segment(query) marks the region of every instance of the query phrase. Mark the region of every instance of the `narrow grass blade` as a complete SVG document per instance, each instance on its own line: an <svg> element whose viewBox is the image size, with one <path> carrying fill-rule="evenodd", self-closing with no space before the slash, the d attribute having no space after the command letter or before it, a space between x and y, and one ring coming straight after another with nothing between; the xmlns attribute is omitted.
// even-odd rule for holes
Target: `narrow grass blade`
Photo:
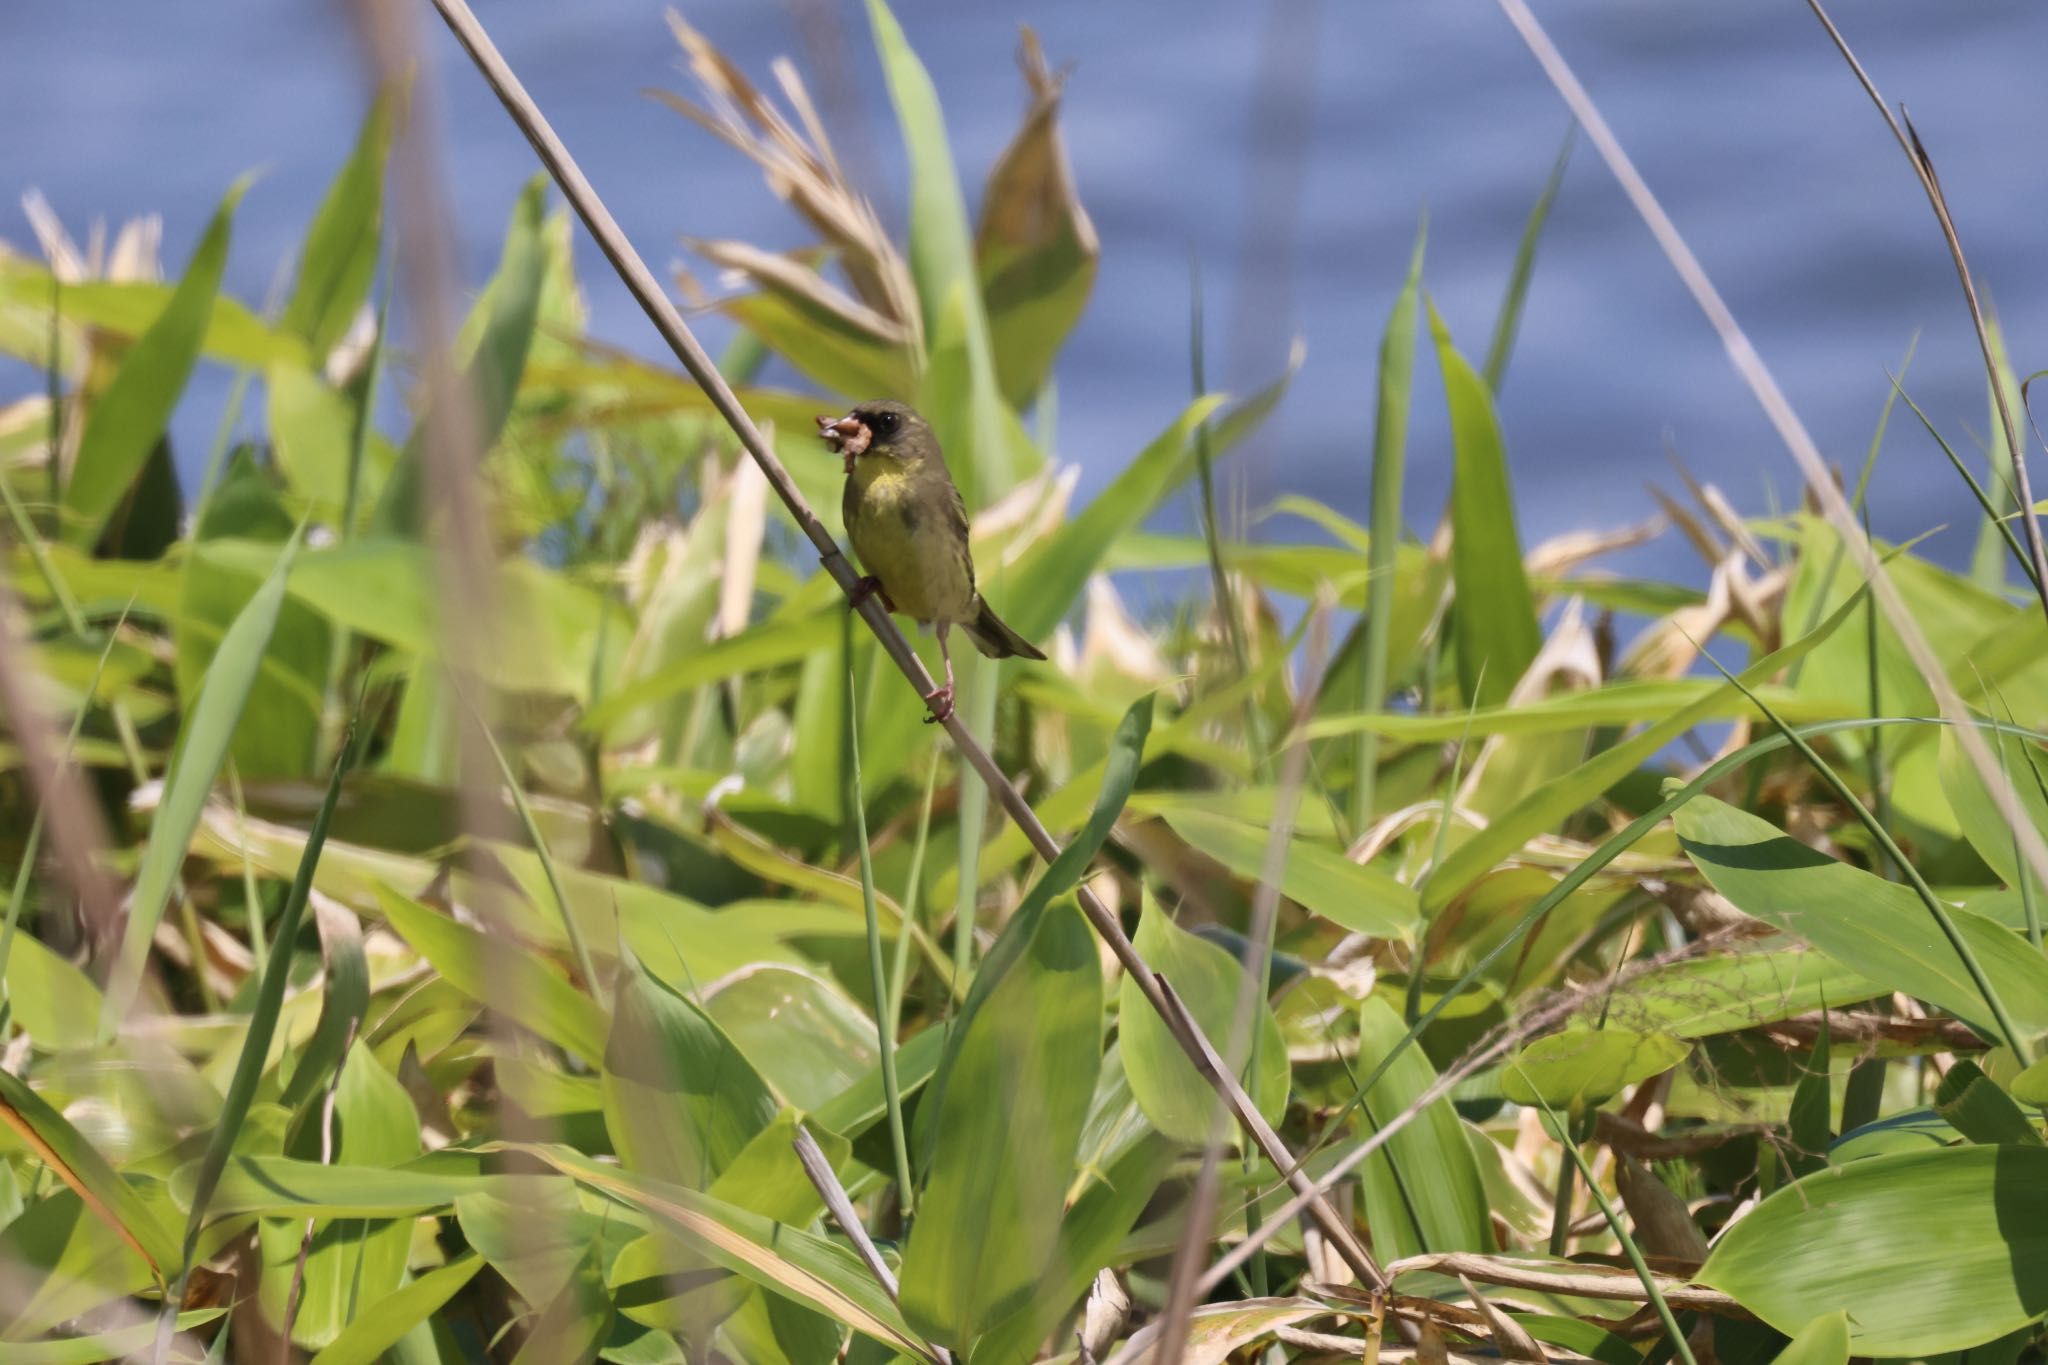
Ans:
<svg viewBox="0 0 2048 1365"><path fill-rule="evenodd" d="M1642 1283L1663 1327L1673 1350L1686 1365L1698 1365L1689 1344L1644 1257L1620 1215L1602 1189L1595 1174L1573 1141L1564 1122L1539 1095L1538 1099L1552 1136L1559 1141L1572 1166L1576 1169Z"/></svg>
<svg viewBox="0 0 2048 1365"><path fill-rule="evenodd" d="M859 714L853 644L852 613L845 614L843 657L846 665L843 721L845 796L849 837L857 851L878 1042L878 1054L900 1203L908 1220L916 1202L897 1074L890 979L884 970L873 869L860 767ZM909 936L907 923L898 929L899 957Z"/></svg>
<svg viewBox="0 0 2048 1365"><path fill-rule="evenodd" d="M1364 624L1364 662L1357 702L1359 712L1376 712L1383 707L1388 686L1389 654L1394 607L1396 555L1403 527L1401 510L1408 420L1412 399L1414 359L1418 327L1418 297L1427 236L1427 217L1419 223L1408 271L1382 335L1379 356L1378 393L1372 466L1366 618ZM1356 739L1350 813L1353 833L1363 831L1372 820L1380 743L1377 734L1362 731Z"/></svg>
<svg viewBox="0 0 2048 1365"><path fill-rule="evenodd" d="M179 1304L211 1199L238 1141L267 1062L288 987L296 941L311 892L312 884L348 768L349 746L344 745L310 829L292 887L278 920L270 956L265 963L255 1003L250 1013L238 1061L194 1181L177 1283L166 1305ZM172 1320L168 1307L159 1328L167 1332ZM229 655L228 642L223 642L222 656ZM282 571L276 581L282 587Z"/></svg>
<svg viewBox="0 0 2048 1365"><path fill-rule="evenodd" d="M301 541L296 533L280 554L268 578L247 603L221 640L195 703L182 728L132 894L123 940L103 999L100 1036L106 1041L115 1036L138 990L152 940L256 678L283 605L288 578Z"/></svg>
<svg viewBox="0 0 2048 1365"><path fill-rule="evenodd" d="M1518 330L1538 245L1562 182L1576 138L1577 124L1569 126L1552 168L1524 226L1508 284L1491 339L1483 371L1487 387L1496 394L1500 392Z"/></svg>

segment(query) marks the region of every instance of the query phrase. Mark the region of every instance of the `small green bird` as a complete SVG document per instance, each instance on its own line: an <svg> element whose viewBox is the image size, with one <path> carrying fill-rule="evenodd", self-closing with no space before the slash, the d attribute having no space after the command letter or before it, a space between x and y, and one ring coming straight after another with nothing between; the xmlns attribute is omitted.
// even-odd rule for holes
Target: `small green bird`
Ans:
<svg viewBox="0 0 2048 1365"><path fill-rule="evenodd" d="M892 399L862 403L843 417L818 416L819 436L845 460L844 522L855 551L867 573L853 597L855 607L871 593L879 592L885 608L935 628L945 668L945 683L925 698L933 710L928 722L944 722L953 712L954 675L947 643L949 629L957 624L986 657L1046 658L1042 652L998 618L978 592L969 547L969 524L962 496L952 480L935 437L926 421L908 405Z"/></svg>

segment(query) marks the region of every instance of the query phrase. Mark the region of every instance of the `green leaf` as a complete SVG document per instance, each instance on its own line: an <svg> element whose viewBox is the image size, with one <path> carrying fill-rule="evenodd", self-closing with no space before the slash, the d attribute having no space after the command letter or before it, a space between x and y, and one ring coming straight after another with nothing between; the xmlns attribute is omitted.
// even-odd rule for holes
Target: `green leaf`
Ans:
<svg viewBox="0 0 2048 1365"><path fill-rule="evenodd" d="M1385 704L1388 689L1396 585L1396 560L1402 532L1402 490L1405 468L1407 428L1412 399L1419 288L1427 236L1427 216L1419 223L1407 273L1383 332L1379 352L1378 390L1371 474L1371 523L1367 554L1370 577L1363 639L1364 659L1355 700L1359 711L1376 711ZM1355 746L1351 815L1353 828L1363 830L1371 822L1378 763L1378 737L1365 731Z"/></svg>
<svg viewBox="0 0 2048 1365"><path fill-rule="evenodd" d="M1671 963L1644 972L1610 994L1604 992L1583 1007L1576 1018L1589 1024L1603 1012L1611 1025L1640 1032L1660 1032L1691 1039L1738 1031L1833 1006L1849 1005L1890 992L1817 951L1763 949Z"/></svg>
<svg viewBox="0 0 2048 1365"><path fill-rule="evenodd" d="M246 177L230 188L203 235L170 302L133 344L107 388L92 402L64 495L63 539L75 546L90 547L135 481L161 438L199 356L217 295L230 244L232 215L248 185Z"/></svg>
<svg viewBox="0 0 2048 1365"><path fill-rule="evenodd" d="M631 1174L561 1146L526 1146L522 1148L582 1182L660 1221L666 1228L682 1234L689 1245L738 1275L919 1359L930 1360L896 1308L853 1253L817 1235L771 1221L698 1192Z"/></svg>
<svg viewBox="0 0 2048 1365"><path fill-rule="evenodd" d="M981 964L950 1030L948 1047L933 1088L933 1098L921 1106L917 1142L922 1168L930 1154L930 1113L942 1112L948 1079L970 1030L1011 967L1032 951L1040 921L1055 898L1064 896L1076 885L1108 839L1135 782L1153 719L1154 698L1149 694L1130 705L1113 736L1093 810L1084 828L1068 843L1026 895Z"/></svg>
<svg viewBox="0 0 2048 1365"><path fill-rule="evenodd" d="M379 885L376 897L389 924L447 981L481 1004L509 1010L508 1017L532 1032L593 1062L604 1056L607 1024L603 1010L540 956L503 934L488 935Z"/></svg>
<svg viewBox="0 0 2048 1365"><path fill-rule="evenodd" d="M1848 1312L1839 1310L1815 1318L1802 1327L1775 1359L1774 1365L1847 1365L1850 1356Z"/></svg>
<svg viewBox="0 0 2048 1365"><path fill-rule="evenodd" d="M1433 915L1535 836L1552 829L1602 795L1671 742L1739 695L1740 688L1726 681L1703 698L1674 711L1522 799L1454 849L1434 871L1420 894L1425 912ZM1851 598L1805 637L1756 661L1738 675L1743 684L1752 686L1788 667L1825 641L1860 607L1860 598Z"/></svg>
<svg viewBox="0 0 2048 1365"><path fill-rule="evenodd" d="M1941 786L1965 838L2006 886L2017 888L2023 867L2013 829L1973 764L1964 755L1952 729L1944 726L1939 738L1938 767ZM2029 817L2035 830L2048 837L2048 796L2037 773L2048 773L2048 761L2032 743L1994 730L1983 737L2003 752L2003 766L2020 810Z"/></svg>
<svg viewBox="0 0 2048 1365"><path fill-rule="evenodd" d="M1971 1142L1995 1145L2044 1146L2042 1136L2012 1097L1983 1072L1976 1062L1966 1058L1957 1060L1942 1078L1935 1093L1935 1111Z"/></svg>
<svg viewBox="0 0 2048 1365"><path fill-rule="evenodd" d="M1123 1152L1106 1170L1095 1172L1077 1199L1073 1198L1061 1226L1052 1266L1024 1308L986 1331L973 1347L971 1365L1025 1365L1038 1358L1038 1346L1087 1291L1098 1272L1117 1263L1127 1237L1149 1204L1176 1157L1178 1144L1150 1133Z"/></svg>
<svg viewBox="0 0 2048 1365"><path fill-rule="evenodd" d="M122 942L102 1003L99 1032L103 1041L114 1037L135 996L155 933L221 765L227 755L283 605L287 578L299 544L295 536L278 558L268 578L239 613L221 641L199 694L183 724L132 894Z"/></svg>
<svg viewBox="0 0 2048 1365"><path fill-rule="evenodd" d="M1827 857L1766 822L1703 795L1690 802L1674 817L1683 848L1714 888L1742 910L1804 940L1873 981L1927 1001L1988 1028L1988 1010L1958 955L1947 944L1913 890ZM1949 913L2019 1026L2031 1034L2048 1030L2048 961L2006 928L1979 914L1958 907Z"/></svg>
<svg viewBox="0 0 2048 1365"><path fill-rule="evenodd" d="M99 1362L147 1358L152 1348L159 1327L153 1320L128 1327L41 1342L8 1342L5 1349L10 1365L95 1365ZM210 1308L178 1314L177 1329L183 1331L208 1324L229 1310L225 1308ZM165 1357L176 1365L196 1364L200 1359L195 1346L189 1340L172 1350L185 1352Z"/></svg>
<svg viewBox="0 0 2048 1365"><path fill-rule="evenodd" d="M367 297L375 271L380 233L385 165L392 137L394 95L388 89L374 101L349 159L329 187L307 232L294 289L278 322L282 329L304 338L314 359L323 359L344 334Z"/></svg>
<svg viewBox="0 0 2048 1365"><path fill-rule="evenodd" d="M304 1265L293 1340L314 1350L333 1341L357 1314L356 1304L379 1304L403 1282L413 1232L409 1222L347 1218L316 1223ZM334 1092L335 1163L377 1170L398 1166L419 1156L420 1120L401 1083L373 1059L366 1044L358 1042L349 1054ZM258 1233L264 1268L260 1293L267 1311L282 1321L295 1279L300 1279L297 1256L307 1229L302 1221L263 1224ZM306 1141L307 1155L319 1155L318 1142Z"/></svg>
<svg viewBox="0 0 2048 1365"><path fill-rule="evenodd" d="M1565 172L1576 133L1576 124L1568 128L1563 144L1525 224L1490 344L1484 368L1485 383L1490 391L1498 393L1504 381L1509 357L1515 341L1538 246Z"/></svg>
<svg viewBox="0 0 2048 1365"><path fill-rule="evenodd" d="M1413 932L1419 915L1417 892L1381 870L1355 863L1337 850L1302 836L1288 842L1280 882L1283 894L1307 910L1352 931L1390 939L1405 938ZM1219 814L1171 802L1160 813L1187 843L1242 876L1257 882L1263 875L1271 834L1265 829L1246 825Z"/></svg>
<svg viewBox="0 0 2048 1365"><path fill-rule="evenodd" d="M904 1317L926 1335L963 1348L988 1327L1019 1308L1052 1265L1063 1202L1099 1065L1102 1005L1101 971L1093 934L1079 911L1062 902L1046 909L1028 943L963 1031L940 1100L932 1161L901 1271Z"/></svg>
<svg viewBox="0 0 2048 1365"><path fill-rule="evenodd" d="M319 375L300 366L280 363L264 372L272 456L294 493L310 502L323 521L338 521L345 503L357 412L343 395L330 388Z"/></svg>
<svg viewBox="0 0 2048 1365"><path fill-rule="evenodd" d="M1162 1133L1184 1144L1201 1145L1209 1139L1212 1116L1221 1102L1154 1011L1135 981L1126 975L1119 986L1119 1050L1131 1091L1146 1118ZM1246 971L1231 953L1182 930L1148 898L1141 915L1134 946L1152 969L1165 977L1220 1053L1228 1049ZM1276 1123L1285 1109L1291 1079L1285 1044L1269 1004L1260 1000L1255 1017L1257 1074L1250 1074L1252 1052L1248 1051L1243 1082L1262 1116Z"/></svg>
<svg viewBox="0 0 2048 1365"><path fill-rule="evenodd" d="M469 433L480 451L489 452L496 444L510 416L536 329L548 262L542 232L548 179L542 172L528 181L515 205L497 270L480 297L463 340L475 337L458 397L442 396L435 401L465 401L475 406ZM385 485L372 524L381 532L406 535L421 527L432 511L424 506L426 442L435 422L423 417L406 445L402 460Z"/></svg>
<svg viewBox="0 0 2048 1365"><path fill-rule="evenodd" d="M1385 1264L1426 1252L1491 1252L1494 1248L1486 1192L1464 1126L1448 1095L1433 1102L1365 1160L1361 1173L1367 1219L1377 1253ZM1367 1135L1406 1110L1438 1080L1438 1073L1420 1049L1408 1048L1387 1069L1361 1102ZM1376 1058L1385 1055L1408 1031L1399 1014L1382 999L1371 995L1362 1004L1358 1055Z"/></svg>
<svg viewBox="0 0 2048 1365"><path fill-rule="evenodd" d="M1781 1332L1802 1331L1819 1305L1847 1311L1850 1353L1860 1356L1915 1357L1970 1348L2012 1331L2048 1311L2048 1148L1970 1145L1865 1159L1827 1169L1776 1192L1724 1232L1696 1280L1731 1295Z"/></svg>
<svg viewBox="0 0 2048 1365"><path fill-rule="evenodd" d="M1554 1108L1582 1111L1595 1107L1633 1083L1665 1072L1688 1056L1690 1048L1685 1041L1661 1034L1640 1034L1617 1029L1569 1028L1529 1044L1502 1064L1501 1089L1503 1096L1519 1104L1546 1104Z"/></svg>
<svg viewBox="0 0 2048 1365"><path fill-rule="evenodd" d="M799 1109L815 1113L878 1066L876 1025L843 991L824 977L794 968L763 962L721 984L702 1001L704 1011L782 1098Z"/></svg>
<svg viewBox="0 0 2048 1365"><path fill-rule="evenodd" d="M207 1206L213 1215L251 1214L284 1218L402 1218L449 1209L462 1196L488 1187L494 1177L472 1174L451 1163L428 1160L408 1167L352 1166L281 1157L243 1155L230 1159ZM186 1202L195 1189L201 1162L183 1166L172 1178L173 1195Z"/></svg>
<svg viewBox="0 0 2048 1365"><path fill-rule="evenodd" d="M14 1075L0 1069L0 1122L14 1130L51 1172L72 1188L91 1212L147 1262L160 1284L180 1262L177 1241L155 1212L68 1120Z"/></svg>
<svg viewBox="0 0 2048 1365"><path fill-rule="evenodd" d="M604 1105L607 1129L627 1170L690 1188L706 1188L775 1117L778 1106L761 1079L737 1048L697 1006L668 988L633 961L621 983L604 1057Z"/></svg>
<svg viewBox="0 0 2048 1365"><path fill-rule="evenodd" d="M2048 1058L2029 1065L2011 1080L2009 1088L2013 1097L2020 1102L2037 1108L2048 1107Z"/></svg>
<svg viewBox="0 0 2048 1365"><path fill-rule="evenodd" d="M374 1365L412 1329L432 1317L471 1281L485 1263L480 1255L471 1252L411 1280L376 1304L376 1312L361 1314L313 1358L312 1365Z"/></svg>
<svg viewBox="0 0 2048 1365"><path fill-rule="evenodd" d="M1486 383L1457 350L1444 322L1431 301L1429 315L1450 413L1454 451L1451 502L1454 629L1462 694L1469 703L1485 706L1502 704L1542 647L1542 635L1522 561L1502 435Z"/></svg>

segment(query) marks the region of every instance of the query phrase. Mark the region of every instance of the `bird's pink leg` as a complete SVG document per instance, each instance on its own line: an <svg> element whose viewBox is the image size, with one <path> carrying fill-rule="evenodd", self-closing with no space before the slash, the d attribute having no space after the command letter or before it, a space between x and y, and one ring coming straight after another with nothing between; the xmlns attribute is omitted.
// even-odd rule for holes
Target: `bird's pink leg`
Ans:
<svg viewBox="0 0 2048 1365"><path fill-rule="evenodd" d="M941 621L935 626L945 671L945 683L925 698L931 707L931 715L926 718L926 723L937 723L942 724L952 716L954 709L955 679L947 641L948 623Z"/></svg>

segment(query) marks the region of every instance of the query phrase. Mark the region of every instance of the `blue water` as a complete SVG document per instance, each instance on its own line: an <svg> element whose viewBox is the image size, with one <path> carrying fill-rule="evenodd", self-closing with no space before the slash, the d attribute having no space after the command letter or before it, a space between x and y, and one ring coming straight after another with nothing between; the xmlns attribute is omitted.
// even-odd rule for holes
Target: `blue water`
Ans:
<svg viewBox="0 0 2048 1365"><path fill-rule="evenodd" d="M1364 519L1376 342L1424 205L1431 221L1427 285L1468 354L1482 354L1519 231L1567 125L1561 106L1495 7L1481 2L966 5L903 0L898 16L933 70L972 197L1024 104L1011 58L1018 19L1035 24L1054 63L1074 62L1065 115L1075 172L1104 244L1099 290L1059 367L1059 455L1082 464L1085 497L1185 402L1188 256L1199 255L1209 287L1213 375L1244 388L1275 372L1298 331L1310 356L1278 420L1243 454L1249 504L1303 491ZM1540 10L1830 457L1854 469L1908 339L1922 335L1909 387L1961 449L1987 434L1983 379L1951 268L1907 164L1803 5L1787 0L1707 6L1555 0ZM0 78L0 237L29 244L13 195L40 186L78 236L91 218L163 213L166 259L178 269L225 184L246 168L268 168L239 215L229 287L252 302L264 298L356 131L365 91L352 31L337 5L254 0L146 4L21 3L9 7ZM1667 450L1755 513L1794 497L1797 474L1688 298L1589 147L1579 146L1550 224L1501 406L1526 538L1635 521L1652 509L1643 481L1673 485ZM1838 15L1886 93L1909 104L1938 163L1976 270L2003 318L2021 373L2048 363L2048 275L2040 260L2048 171L2030 151L2048 120L2048 7L2025 0L1863 0ZM798 246L804 234L744 161L638 92L647 85L687 89L657 0L480 3L505 52L656 269L679 256L678 234ZM797 16L820 22L858 119L842 128L842 150L869 169L884 218L901 228L904 173L860 6L838 0L778 3L691 4L687 14L755 76L782 52L815 69ZM421 4L445 126L444 153L470 282L484 278L517 187L534 168L527 148ZM1911 419L1893 425L1872 500L1878 531L1900 537L1971 518L1969 498ZM1426 531L1447 489L1447 430L1433 364L1418 377L1407 516ZM659 343L585 240L578 246L597 334L652 356ZM180 465L200 462L227 384L208 374L179 418ZM1670 537L1620 563L1704 580L1693 554ZM1932 542L1938 557L1960 560L1971 532L1956 530ZM0 370L0 392L29 392L35 376ZM1246 255L1246 237L1285 248Z"/></svg>

